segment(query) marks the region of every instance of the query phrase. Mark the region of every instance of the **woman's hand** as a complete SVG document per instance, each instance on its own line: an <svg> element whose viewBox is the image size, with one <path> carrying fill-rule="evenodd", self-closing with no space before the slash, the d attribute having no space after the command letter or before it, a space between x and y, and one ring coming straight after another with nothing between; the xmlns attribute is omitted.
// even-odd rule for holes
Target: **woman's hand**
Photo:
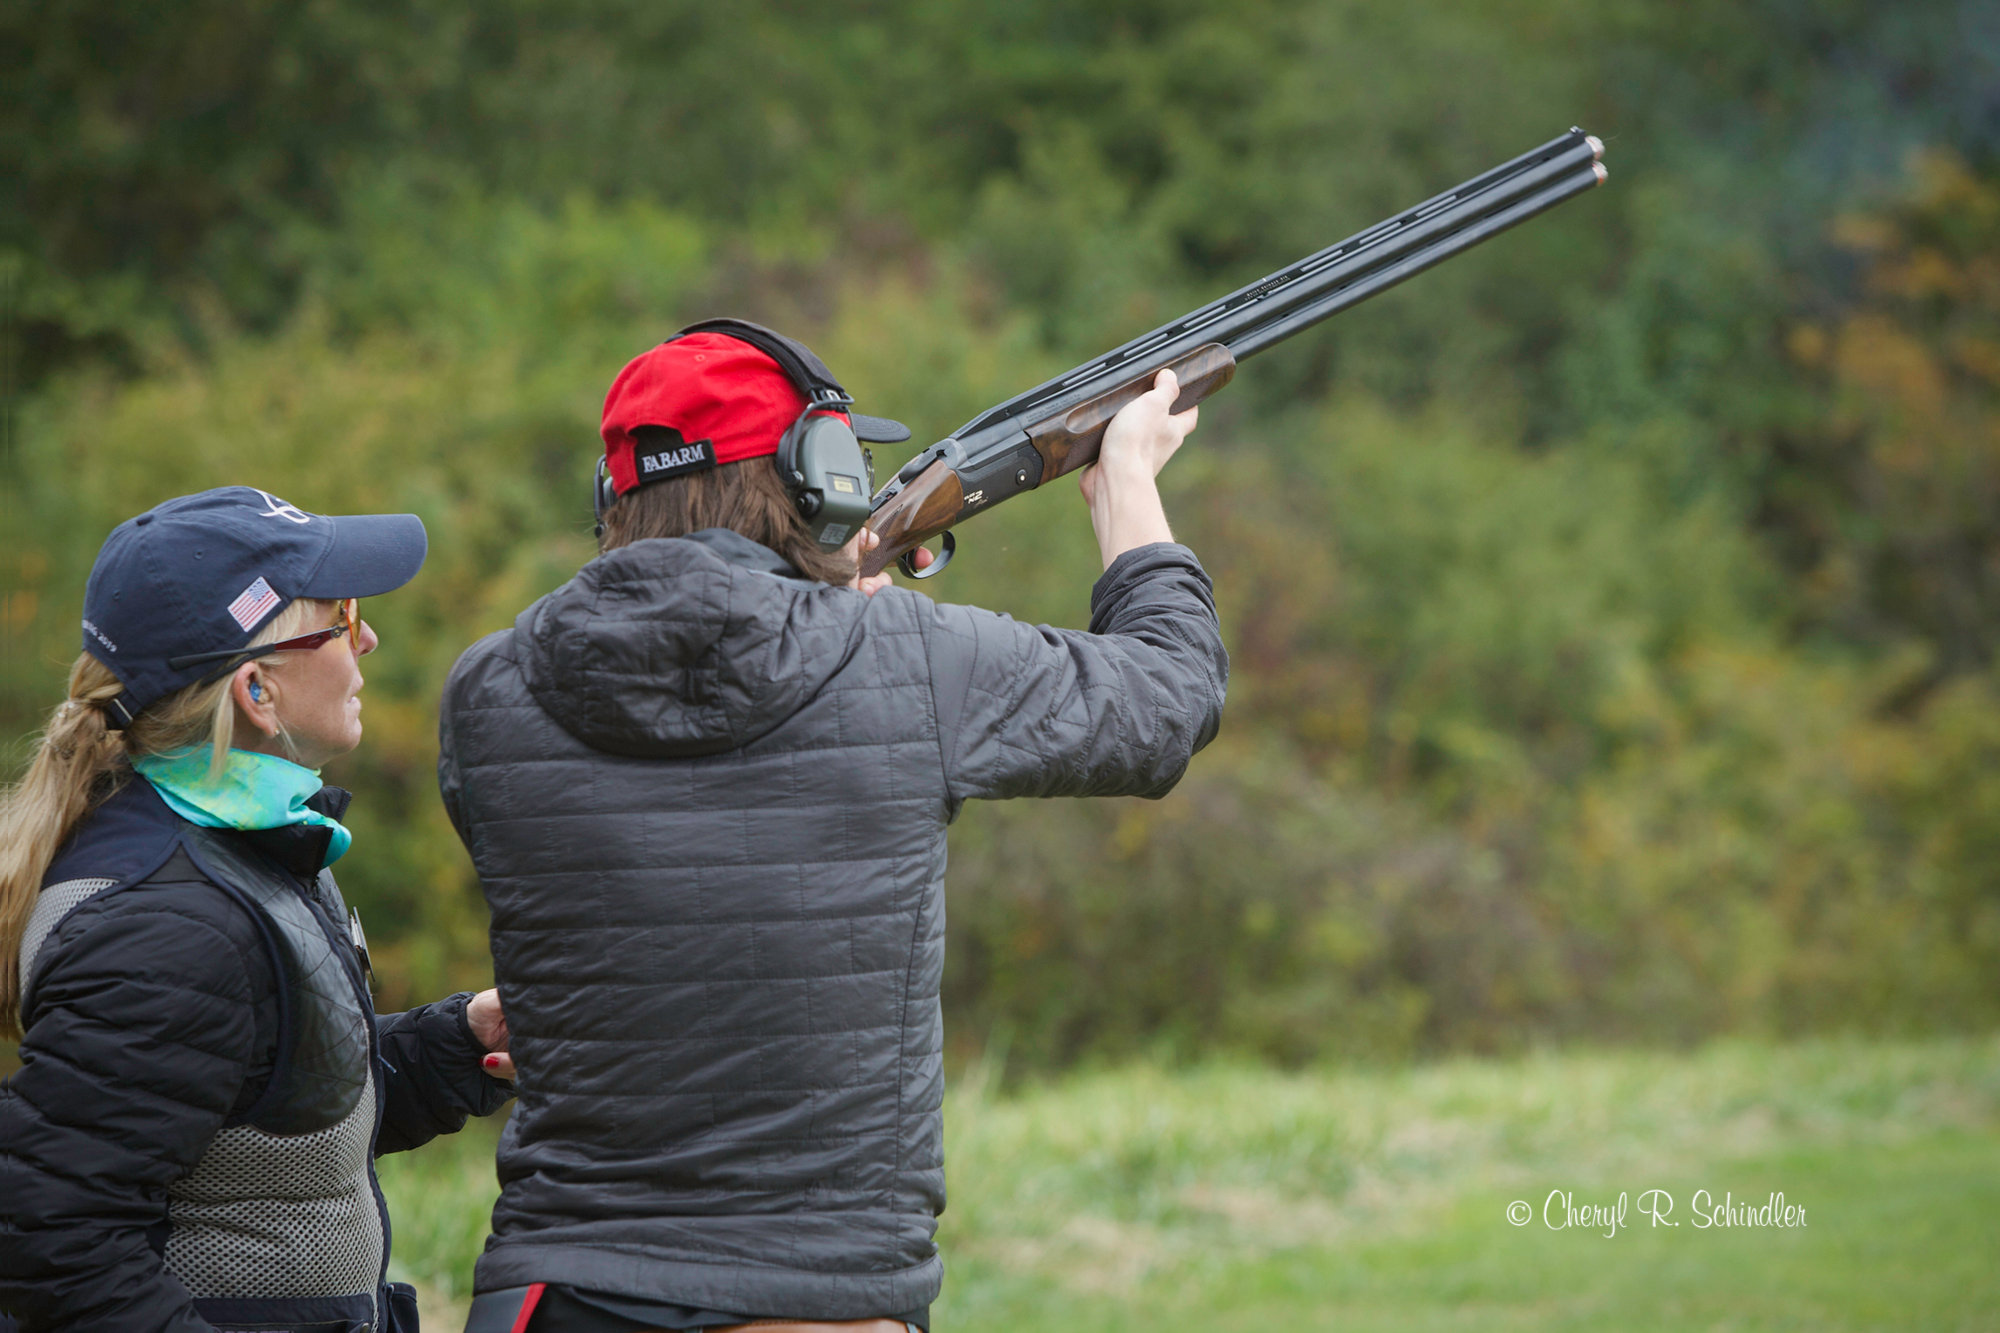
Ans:
<svg viewBox="0 0 2000 1333"><path fill-rule="evenodd" d="M482 1059L482 1069L490 1076L511 1080L516 1076L513 1060L508 1052L509 1032L496 989L488 989L475 994L467 1004L466 1017L473 1035L489 1053Z"/></svg>

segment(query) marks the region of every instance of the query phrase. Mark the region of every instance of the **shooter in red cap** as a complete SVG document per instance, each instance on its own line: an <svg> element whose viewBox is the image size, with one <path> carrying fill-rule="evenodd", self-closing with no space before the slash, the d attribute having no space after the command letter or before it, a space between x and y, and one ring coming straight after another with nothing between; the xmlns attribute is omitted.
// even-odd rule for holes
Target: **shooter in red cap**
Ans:
<svg viewBox="0 0 2000 1333"><path fill-rule="evenodd" d="M1170 374L1115 418L1082 485L1103 556L1089 632L1035 626L854 575L874 489L868 444L908 438L899 424L855 413L848 393L804 345L753 325L711 320L645 353L620 372L606 399L596 501L602 556L459 659L441 702L440 788L491 905L496 978L506 1003L520 1099L500 1148L501 1195L477 1274L469 1333L617 1333L756 1325L757 1333L927 1330L942 1271L933 1237L943 1191L941 1021L946 827L968 798L1164 794L1217 729L1228 669L1208 579L1192 552L1173 541L1153 478L1194 426Z"/></svg>

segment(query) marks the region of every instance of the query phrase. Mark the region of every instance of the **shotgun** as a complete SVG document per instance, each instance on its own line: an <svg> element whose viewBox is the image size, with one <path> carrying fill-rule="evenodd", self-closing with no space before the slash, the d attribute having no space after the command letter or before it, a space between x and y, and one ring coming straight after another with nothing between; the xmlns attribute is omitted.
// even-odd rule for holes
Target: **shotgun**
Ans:
<svg viewBox="0 0 2000 1333"><path fill-rule="evenodd" d="M951 529L961 521L1095 461L1104 430L1117 411L1150 388L1159 369L1171 366L1181 387L1173 411L1192 407L1230 382L1238 362L1606 180L1601 141L1576 129L1339 243L1332 245L992 408L909 460L873 497L867 525L882 541L860 559L863 575L878 574L894 560L913 579L940 573L957 549ZM913 551L936 536L942 547L930 566L916 569Z"/></svg>

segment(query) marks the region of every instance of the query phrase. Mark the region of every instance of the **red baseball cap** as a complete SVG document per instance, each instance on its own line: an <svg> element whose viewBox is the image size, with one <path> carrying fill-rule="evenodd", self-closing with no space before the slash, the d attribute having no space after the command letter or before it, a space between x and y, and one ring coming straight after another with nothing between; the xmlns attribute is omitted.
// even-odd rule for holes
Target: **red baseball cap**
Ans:
<svg viewBox="0 0 2000 1333"><path fill-rule="evenodd" d="M642 483L639 453L648 453L646 470L666 475L778 453L781 438L807 407L807 396L772 356L741 339L720 331L697 331L683 334L643 353L624 366L607 393L601 421L607 468L617 494L622 496ZM829 407L827 413L848 424L860 439L892 442L910 437L901 424ZM656 440L641 447L632 432L646 426L670 429L680 437L665 454ZM801 345L761 328L757 330L810 359L814 378L833 382L815 357Z"/></svg>

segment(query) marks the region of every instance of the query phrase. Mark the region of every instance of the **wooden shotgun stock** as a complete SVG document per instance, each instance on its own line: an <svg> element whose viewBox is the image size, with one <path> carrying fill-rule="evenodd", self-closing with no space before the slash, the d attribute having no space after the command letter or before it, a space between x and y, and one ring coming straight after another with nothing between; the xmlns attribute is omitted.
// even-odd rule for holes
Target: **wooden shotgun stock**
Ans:
<svg viewBox="0 0 2000 1333"><path fill-rule="evenodd" d="M980 489L966 495L959 473L943 458L935 459L871 515L867 526L881 538L880 545L863 555L859 568L863 576L878 574L918 546L943 533L988 502ZM1041 462L1037 486L1096 461L1106 428L1117 412L1151 389L1157 368L1082 403L1026 427L1027 436ZM1227 347L1208 343L1169 364L1181 388L1171 411L1178 413L1194 406L1231 382L1237 363Z"/></svg>

